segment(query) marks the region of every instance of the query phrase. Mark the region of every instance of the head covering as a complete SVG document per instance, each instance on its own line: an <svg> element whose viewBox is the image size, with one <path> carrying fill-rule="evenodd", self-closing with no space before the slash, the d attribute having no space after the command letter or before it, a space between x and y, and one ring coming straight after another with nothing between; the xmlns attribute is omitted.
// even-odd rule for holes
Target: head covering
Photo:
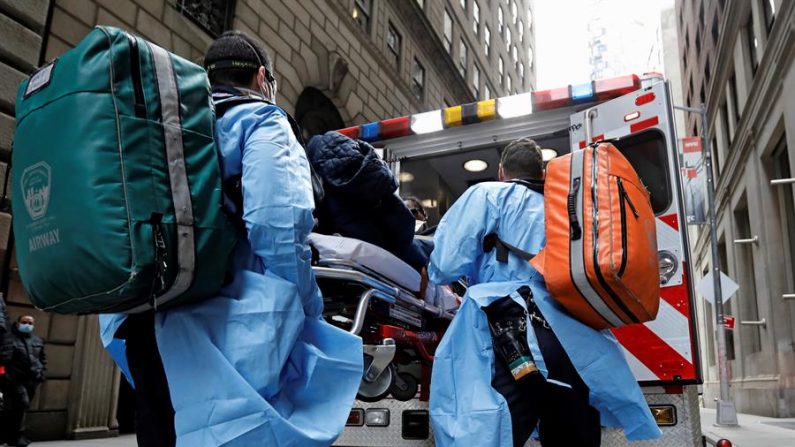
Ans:
<svg viewBox="0 0 795 447"><path fill-rule="evenodd" d="M248 70L255 71L261 66L266 67L268 77L272 77L272 62L267 52L249 37L240 31L227 31L212 43L206 54L204 62L205 67L209 73L222 70Z"/></svg>

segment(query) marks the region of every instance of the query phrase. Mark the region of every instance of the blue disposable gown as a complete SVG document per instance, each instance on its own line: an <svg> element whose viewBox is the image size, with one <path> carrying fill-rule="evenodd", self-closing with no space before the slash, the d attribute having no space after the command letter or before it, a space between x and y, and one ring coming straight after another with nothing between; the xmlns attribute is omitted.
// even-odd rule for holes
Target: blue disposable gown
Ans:
<svg viewBox="0 0 795 447"><path fill-rule="evenodd" d="M243 215L248 237L239 241L234 257L234 280L213 298L156 314L156 335L175 412L175 426L178 447L321 446L330 445L342 431L362 376L362 340L322 321L322 298L311 267L311 253L305 239L313 228L313 197L307 158L293 135L283 110L271 105L256 103L234 107L216 123L216 137L222 154L224 178L242 173ZM123 316L102 317L102 338L109 343Z"/></svg>
<svg viewBox="0 0 795 447"><path fill-rule="evenodd" d="M510 294L519 305L526 306L516 291L522 285L530 285L537 304L590 391L590 404L600 411L602 426L622 427L629 440L653 439L661 436L640 389L628 366L616 341L608 331L596 331L573 319L549 296L542 277L528 263L512 254L506 264L495 261L495 251L484 253L482 246L484 236L495 232L501 240L532 253L538 252L545 245L543 196L519 184L490 182L473 186L448 210L437 229L429 269L430 280L443 285L466 275L470 285L461 308L437 348L432 376L430 411L437 446L512 447L511 419L506 401L491 385L495 358L486 317L481 307ZM528 342L539 369L546 375L546 367L533 331L528 331Z"/></svg>

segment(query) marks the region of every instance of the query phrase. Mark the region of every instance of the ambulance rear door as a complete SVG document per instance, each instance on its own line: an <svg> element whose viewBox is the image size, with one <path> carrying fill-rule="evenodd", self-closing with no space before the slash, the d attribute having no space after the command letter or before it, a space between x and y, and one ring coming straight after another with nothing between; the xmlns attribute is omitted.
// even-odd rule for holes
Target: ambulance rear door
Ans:
<svg viewBox="0 0 795 447"><path fill-rule="evenodd" d="M653 321L617 329L613 331L624 350L629 363L637 379L645 385L688 384L702 382L698 350L687 238L679 172L677 149L668 84L661 80L646 87L571 115L571 151L582 149L591 141L610 140L629 160L650 192L652 204L657 220L658 255L660 260L661 305L657 318Z"/></svg>

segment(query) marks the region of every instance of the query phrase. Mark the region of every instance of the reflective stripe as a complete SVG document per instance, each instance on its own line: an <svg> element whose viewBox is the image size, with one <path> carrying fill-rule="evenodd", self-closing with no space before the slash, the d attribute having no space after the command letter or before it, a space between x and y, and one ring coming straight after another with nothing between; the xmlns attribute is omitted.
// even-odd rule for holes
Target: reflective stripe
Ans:
<svg viewBox="0 0 795 447"><path fill-rule="evenodd" d="M574 388L569 384L556 380L547 378L547 382L553 384L570 389Z"/></svg>
<svg viewBox="0 0 795 447"><path fill-rule="evenodd" d="M177 227L177 249L178 271L174 282L167 291L155 299L155 307L164 304L185 292L192 284L196 261L194 231L194 221L190 191L186 169L182 133L182 127L177 86L171 58L167 51L153 44L146 42L153 55L161 107L161 121L163 126L172 197Z"/></svg>
<svg viewBox="0 0 795 447"><path fill-rule="evenodd" d="M569 244L570 248L570 259L572 280L580 293L593 310L609 323L616 327L623 326L625 323L607 306L599 295L591 286L586 275L584 254L583 250L584 236L574 240L570 240ZM573 185L574 179L583 176L584 150L578 150L573 153L571 159L571 181ZM583 233L586 231L583 216L584 202L583 204L583 192L586 188L582 187L578 189L576 201L577 205L575 208L578 222L583 226ZM581 184L586 184L583 180ZM570 190L574 186L570 185Z"/></svg>

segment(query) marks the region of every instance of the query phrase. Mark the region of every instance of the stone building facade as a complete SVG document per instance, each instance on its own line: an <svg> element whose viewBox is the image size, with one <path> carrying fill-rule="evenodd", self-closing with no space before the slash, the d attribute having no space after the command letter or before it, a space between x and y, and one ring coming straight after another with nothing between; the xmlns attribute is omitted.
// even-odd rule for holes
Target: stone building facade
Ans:
<svg viewBox="0 0 795 447"><path fill-rule="evenodd" d="M692 114L687 116L685 128L688 135L699 135L704 125L712 147L713 169L716 181L716 211L720 268L740 285L740 290L725 304L725 313L737 317L736 329L727 332L727 351L732 399L740 412L779 417L792 417L795 413L795 236L791 230L795 225L793 180L795 169L795 82L795 2L783 0L676 0L683 94L686 106L697 107L705 103L709 116L707 124ZM701 344L705 377L704 402L711 407L719 394L718 375L715 358L715 315L713 306L700 299ZM704 226L693 241L695 281L712 269L709 229Z"/></svg>
<svg viewBox="0 0 795 447"><path fill-rule="evenodd" d="M7 180L14 129L14 101L19 83L37 67L75 46L95 25L113 25L132 31L181 56L198 63L215 35L227 29L241 29L259 40L270 51L279 88L277 102L296 117L308 136L333 129L472 101L528 91L536 85L533 51L532 4L528 0L31 0L0 0L0 115L0 177ZM99 343L97 317L44 314L34 309L24 293L14 261L11 228L10 202L5 194L0 206L0 283L12 317L31 312L37 319L37 333L45 339L50 369L29 413L28 425L35 439L102 437L115 434L129 422L130 392Z"/></svg>

